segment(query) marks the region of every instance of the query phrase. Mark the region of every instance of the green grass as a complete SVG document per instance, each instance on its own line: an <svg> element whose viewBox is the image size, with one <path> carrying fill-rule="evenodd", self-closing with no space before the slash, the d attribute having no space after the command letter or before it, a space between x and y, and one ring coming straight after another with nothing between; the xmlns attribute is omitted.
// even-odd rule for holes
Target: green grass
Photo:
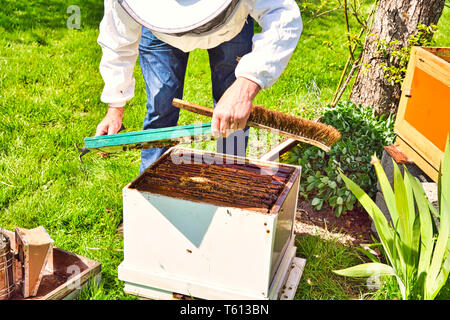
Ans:
<svg viewBox="0 0 450 320"><path fill-rule="evenodd" d="M123 293L123 285L117 278L117 267L123 258L123 252L115 249L123 249L123 241L114 232L122 217L122 188L139 173L139 152L131 151L103 158L95 154L85 156L85 166L80 164L74 143L82 144L84 137L94 135L97 123L103 118L107 108L99 100L103 84L98 68L102 52L96 41L99 23L103 13L103 2L92 0L66 0L32 1L18 0L2 3L0 14L0 159L0 225L11 230L16 226L31 228L41 225L46 228L59 247L101 262L103 282L99 288L92 286L82 298L121 299L131 298ZM270 107L311 118L321 113L321 106L330 101L346 58L346 53L343 17L335 12L304 25L304 31L296 51L284 74L273 87L260 93L255 102ZM206 51L196 50L190 55L184 96L186 100L205 105L212 105L208 59ZM129 131L140 130L145 112L145 88L138 64L135 69L136 85L136 96L127 107L124 124ZM349 298L341 291L320 289L320 282L313 289L301 288L296 298ZM81 30L69 30L66 26L68 5L79 5L81 9ZM448 28L450 18L448 7L440 24L442 30L436 36L440 45L449 45ZM187 124L208 119L182 111L179 124ZM304 273L312 272L312 266L321 262L308 255L308 265ZM303 239L305 248L318 239ZM322 44L329 40L332 49ZM304 22L310 19L304 14ZM334 265L341 260L335 258Z"/></svg>
<svg viewBox="0 0 450 320"><path fill-rule="evenodd" d="M306 259L306 265L295 298L301 300L338 300L361 299L367 291L365 284L365 280L344 278L333 273L332 270L348 267L359 264L363 262L362 258L356 250L339 242L337 238L326 240L318 236L306 235L296 237L297 255Z"/></svg>

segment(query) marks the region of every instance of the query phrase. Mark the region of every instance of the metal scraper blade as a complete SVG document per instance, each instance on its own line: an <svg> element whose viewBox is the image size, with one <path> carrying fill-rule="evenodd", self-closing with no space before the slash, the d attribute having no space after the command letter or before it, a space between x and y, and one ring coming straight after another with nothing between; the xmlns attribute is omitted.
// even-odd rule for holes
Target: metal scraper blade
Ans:
<svg viewBox="0 0 450 320"><path fill-rule="evenodd" d="M84 139L85 145L82 149L76 146L80 154L79 159L89 151L97 151L105 153L112 153L136 149L156 148L172 146L179 143L188 143L192 142L192 137L196 141L204 140L211 137L211 122L207 123L189 125L154 129L132 132L120 133L112 135L108 135L92 137L87 137Z"/></svg>

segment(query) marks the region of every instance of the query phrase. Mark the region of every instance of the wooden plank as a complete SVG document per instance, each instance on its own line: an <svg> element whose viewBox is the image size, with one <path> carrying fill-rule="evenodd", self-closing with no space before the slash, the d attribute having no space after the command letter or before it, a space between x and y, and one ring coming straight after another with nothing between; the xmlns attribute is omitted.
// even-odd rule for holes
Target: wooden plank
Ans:
<svg viewBox="0 0 450 320"><path fill-rule="evenodd" d="M450 62L447 61L436 55L431 52L419 47L415 47L417 56L416 67L421 69L428 73L432 74L435 78L442 82L447 86L450 86L450 79L449 74Z"/></svg>
<svg viewBox="0 0 450 320"><path fill-rule="evenodd" d="M79 255L54 247L53 248L52 255L53 259L53 263L47 263L41 284L45 288L43 296L40 288L37 292L38 296L25 299L19 294L20 290L16 290L11 300L56 300L74 298L77 296L81 288L91 279L98 279L101 275L101 263L95 261ZM1 229L11 240L11 250L16 251L15 233L8 230ZM56 274L55 279L61 278L63 273L65 281L60 285L52 287L52 283L58 283L58 281L49 281L53 274ZM17 274L17 268L16 271L15 279L20 281L20 274ZM78 267L80 272L77 275ZM66 276L71 273L70 277Z"/></svg>
<svg viewBox="0 0 450 320"><path fill-rule="evenodd" d="M416 152L417 151L413 148L407 143L399 137L397 137L396 142L396 143L400 149L409 159L413 159L413 162L434 181L437 182L438 180L438 170L433 167L427 160L420 156L420 154Z"/></svg>
<svg viewBox="0 0 450 320"><path fill-rule="evenodd" d="M444 61L450 62L450 48L446 47L422 47L423 49L432 53L440 58L446 60Z"/></svg>
<svg viewBox="0 0 450 320"><path fill-rule="evenodd" d="M261 156L259 159L265 161L277 161L280 155L284 154L285 153L294 147L299 143L299 141L291 138L287 138L279 144Z"/></svg>
<svg viewBox="0 0 450 320"><path fill-rule="evenodd" d="M270 285L269 294L268 298L271 300L277 300L280 298L280 294L286 282L291 266L292 261L295 256L297 248L298 247L294 246L295 236L292 236L287 248L284 253L280 263Z"/></svg>
<svg viewBox="0 0 450 320"><path fill-rule="evenodd" d="M306 259L300 258L298 257L294 257L291 264L291 268L285 284L284 283L283 289L280 295L280 300L293 300L303 273L304 268L306 263Z"/></svg>
<svg viewBox="0 0 450 320"><path fill-rule="evenodd" d="M297 166L293 166L295 167L295 171L293 173L290 177L287 183L286 182L282 192L275 203L270 211L271 214L278 214L278 213L282 206L286 198L289 194L290 190L293 186L297 185L300 183L296 180L300 180L301 171L301 167Z"/></svg>
<svg viewBox="0 0 450 320"><path fill-rule="evenodd" d="M399 149L399 147L393 144L394 145L384 146L385 151L395 160L397 164L407 164L412 163L414 162L410 159L409 159L407 155Z"/></svg>
<svg viewBox="0 0 450 320"><path fill-rule="evenodd" d="M448 121L450 110L449 106L450 96L450 63L441 57L450 56L450 48L428 48L413 47L405 78L403 84L401 97L394 129L398 137L397 141L402 146L401 150L426 173L433 179L437 178L437 171L443 158L446 137L450 131L450 121Z"/></svg>
<svg viewBox="0 0 450 320"><path fill-rule="evenodd" d="M82 290L88 285L88 280L81 285L81 287L69 293L69 294L62 298L62 300L76 300L79 296ZM98 285L101 281L101 273L98 273L90 279L92 282Z"/></svg>
<svg viewBox="0 0 450 320"><path fill-rule="evenodd" d="M24 271L26 281L22 280L22 293L25 298L32 296L36 296L43 276L43 271L52 252L53 248L53 241L50 237L45 229L41 226L34 229L15 228L15 233L16 243L19 245L18 252L19 257L23 265L23 273Z"/></svg>
<svg viewBox="0 0 450 320"><path fill-rule="evenodd" d="M76 272L76 267L72 268L75 274L71 277L64 283L40 299L43 300L60 300L80 289L84 285L91 279L101 274L101 264L97 262L61 249L55 247L55 250L63 255L68 256L72 256L76 259L80 260L89 267L77 275Z"/></svg>

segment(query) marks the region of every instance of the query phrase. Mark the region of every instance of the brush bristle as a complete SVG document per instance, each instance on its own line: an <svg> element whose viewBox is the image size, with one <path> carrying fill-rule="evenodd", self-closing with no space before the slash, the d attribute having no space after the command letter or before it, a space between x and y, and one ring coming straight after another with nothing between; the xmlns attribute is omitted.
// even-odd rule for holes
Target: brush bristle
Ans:
<svg viewBox="0 0 450 320"><path fill-rule="evenodd" d="M341 135L339 131L333 127L322 123L297 117L274 110L267 109L261 106L254 105L252 109L251 114L248 120L251 122L266 126L275 129L321 142L326 145L331 146L341 138Z"/></svg>

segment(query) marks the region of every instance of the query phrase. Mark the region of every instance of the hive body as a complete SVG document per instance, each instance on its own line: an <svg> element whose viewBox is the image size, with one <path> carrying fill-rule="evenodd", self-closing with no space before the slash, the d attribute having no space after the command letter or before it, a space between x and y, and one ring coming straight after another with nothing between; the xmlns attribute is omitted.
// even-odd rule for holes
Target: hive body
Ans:
<svg viewBox="0 0 450 320"><path fill-rule="evenodd" d="M295 250L293 246L293 230L300 174L300 167L283 165L279 167L273 163L227 156L223 158L232 162L217 165L211 164L205 167L203 162L188 165L183 169L183 164L174 164L181 154L190 154L191 150L172 147L160 160L123 189L124 217L124 260L119 267L119 279L125 281L125 288L127 292L150 298L168 297L174 292L205 299L276 299ZM204 159L205 152L194 150L194 154ZM205 192L205 197L200 197L199 192ZM165 181L169 176L173 183ZM181 182L185 185L176 189Z"/></svg>

